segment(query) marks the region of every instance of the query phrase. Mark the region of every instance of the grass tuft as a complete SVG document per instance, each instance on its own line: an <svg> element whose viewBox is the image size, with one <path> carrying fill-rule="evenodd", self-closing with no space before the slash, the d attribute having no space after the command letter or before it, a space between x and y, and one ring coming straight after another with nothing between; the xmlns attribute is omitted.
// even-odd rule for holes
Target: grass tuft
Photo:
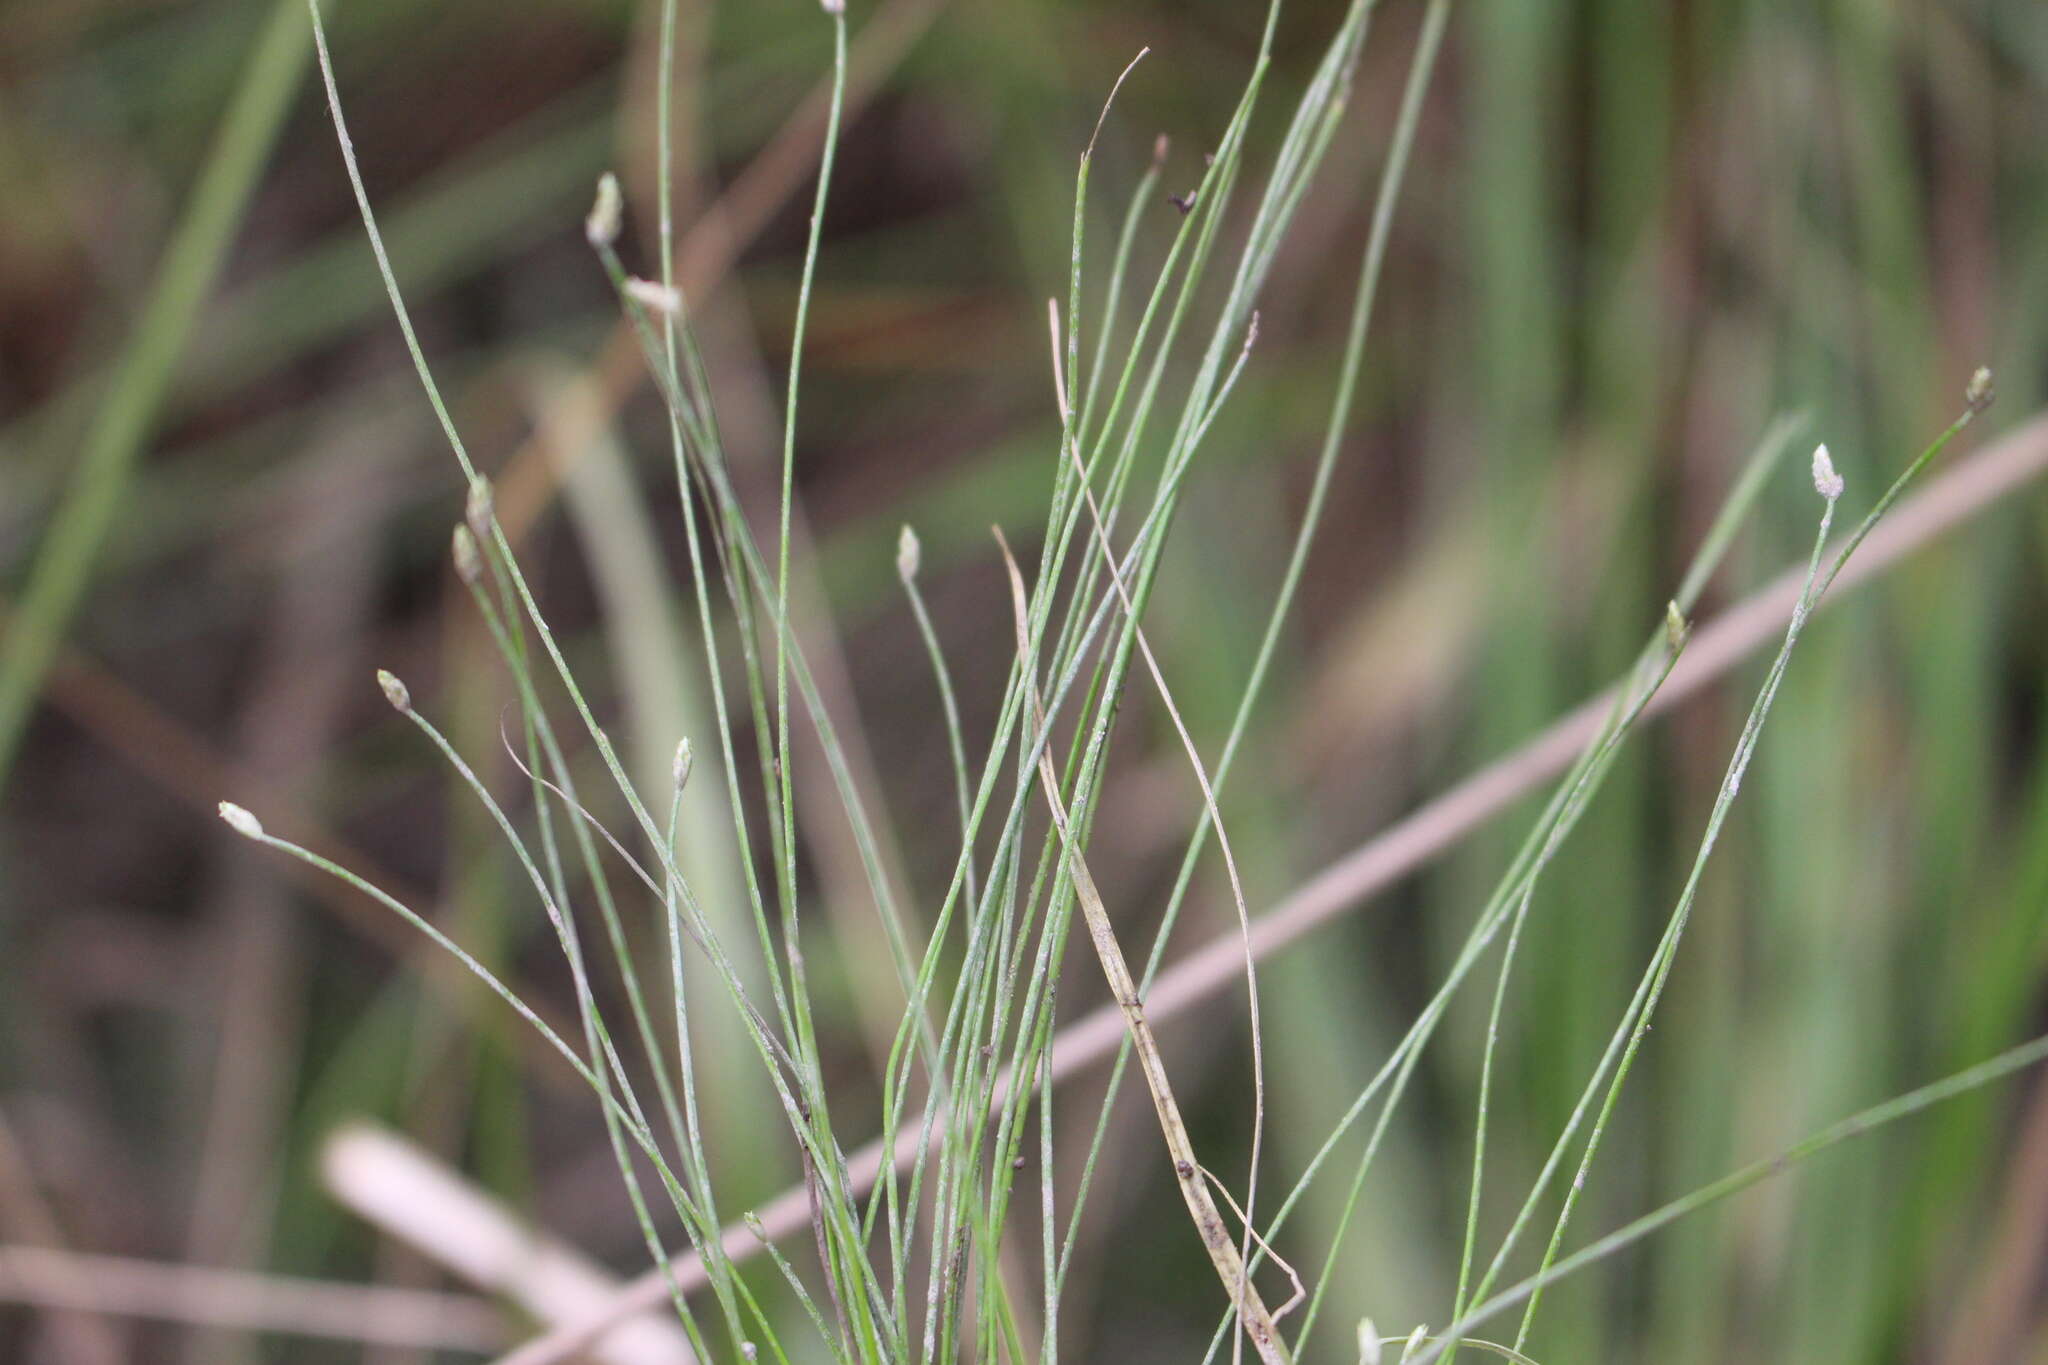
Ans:
<svg viewBox="0 0 2048 1365"><path fill-rule="evenodd" d="M645 276L629 271L619 180L602 177L583 229L664 408L710 732L678 739L664 797L635 784L526 573L412 325L353 151L318 4L309 0L318 65L349 177L395 316L468 491L450 554L516 699L500 739L525 788L508 801L388 671L377 682L489 822L552 930L576 996L576 1029L559 1029L418 909L225 802L230 827L371 895L465 965L565 1059L597 1105L648 1257L699 1357L867 1362L1058 1359L1077 1246L1127 1063L1136 1060L1193 1240L1213 1269L1220 1317L1207 1352L1279 1365L1307 1356L1354 1222L1421 1059L1471 977L1499 949L1478 1049L1476 1102L1448 1330L1389 1339L1360 1324L1360 1365L1398 1341L1410 1365L1476 1352L1524 1362L1546 1289L1675 1220L1833 1146L2005 1077L2048 1052L2038 1041L1854 1117L1570 1254L1563 1248L1696 911L1704 878L1813 610L1905 489L1992 399L1988 372L1971 378L1962 415L1899 475L1840 546L1828 540L1845 482L1822 444L1808 470L1823 504L1791 617L1730 756L1684 884L1621 1015L1491 1259L1481 1261L1503 1104L1501 1040L1548 876L1694 639L1689 614L1792 447L1792 423L1768 432L1613 691L1603 719L1544 803L1410 1025L1277 1199L1270 1194L1266 1037L1257 924L1227 817L1228 782L1303 583L1362 377L1393 223L1451 17L1450 0L1429 0L1418 27L1353 283L1347 335L1303 511L1219 746L1202 742L1144 623L1176 529L1247 378L1272 365L1257 348L1262 293L1344 121L1376 6L1348 4L1268 151L1262 116L1280 6L1270 5L1242 94L1198 183L1168 219L1155 208L1163 146L1136 184L1105 271L1088 250L1092 160L1142 50L1116 79L1075 165L1066 304L1048 300L1056 444L1043 464L1045 537L1020 557L995 529L1014 642L990 724L973 732L919 582L923 549L906 525L895 562L940 701L958 829L924 831L952 867L941 896L912 896L821 679L822 635L799 611L805 555L797 495L805 347L821 271L849 78L848 20L838 0L820 6L831 36L823 135L796 293L771 504L751 505L720 419L698 318L675 273L670 93L677 6L661 5L657 258ZM1250 1085L1233 1110L1247 1158L1242 1174L1200 1151L1148 1011L1148 996L1213 839L1237 933L1248 1008ZM1089 867L1121 711L1140 663L1192 774L1200 805L1140 969L1127 908L1112 905ZM795 1232L745 1210L706 1121L715 1104L700 1059L707 1039L734 1041L773 1102L795 1170ZM1076 912L1123 1027L1113 1072L1077 1158L1055 1113L1054 1046ZM860 982L886 1021L872 1041L873 1093L834 1080L823 951L851 951L817 921L847 896L886 952L886 976ZM685 791L724 802L739 879L717 883L681 849ZM825 818L844 829L850 874L821 888L802 850ZM1533 1272L1498 1290L1526 1233L1555 1205ZM1470 1338L1471 1329L1520 1306L1511 1345ZM1313 1201L1328 1215L1325 1243L1305 1247L1295 1216ZM874 1166L850 1159L846 1134L880 1127ZM542 1341L512 1358L532 1362L575 1349Z"/></svg>

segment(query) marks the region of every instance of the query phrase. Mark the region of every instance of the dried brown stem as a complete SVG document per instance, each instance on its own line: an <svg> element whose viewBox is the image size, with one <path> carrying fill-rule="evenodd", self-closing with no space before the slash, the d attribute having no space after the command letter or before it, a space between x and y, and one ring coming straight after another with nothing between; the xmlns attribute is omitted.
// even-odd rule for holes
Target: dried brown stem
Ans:
<svg viewBox="0 0 2048 1365"><path fill-rule="evenodd" d="M1250 915L1234 853L1209 775L1139 619L1141 615L1131 596L1079 448L1073 434L1074 413L1070 405L1061 360L1061 328L1057 299L1048 299L1052 369L1063 425L1062 445L1070 461L1091 520L1094 540L1106 565L1108 576L1163 706L1180 739L1203 798L1211 828L1215 831L1240 929L1250 1025L1253 1084L1253 1116L1245 1207L1237 1210L1243 1226L1243 1238L1236 1251L1241 1266L1248 1259L1257 1234L1254 1224L1258 1176L1262 1157L1265 1114L1265 1080L1263 1031L1255 956L1252 949ZM1246 343L1247 352L1257 331L1258 313L1253 313ZM1004 547L1014 589L1021 589L1021 580ZM1024 618L1018 617L1020 649L1027 649ZM1049 756L1042 756L1045 770L1051 772Z"/></svg>
<svg viewBox="0 0 2048 1365"><path fill-rule="evenodd" d="M1088 932L1151 1095L1181 1189L1198 1234L1226 1290L1236 1303L1240 1322L1265 1365L1290 1365L1291 1358L1280 1338L1271 1313L1248 1277L1245 1262L1213 1199L1185 1127L1144 1004L1102 900L1071 833L1068 815L1059 797L1060 782L1048 747L1041 747L1039 757L1041 787L1066 854L1069 870ZM1009 580L1027 702L1042 729L1047 723L1029 664L1028 610L1022 576L1009 549L996 532Z"/></svg>

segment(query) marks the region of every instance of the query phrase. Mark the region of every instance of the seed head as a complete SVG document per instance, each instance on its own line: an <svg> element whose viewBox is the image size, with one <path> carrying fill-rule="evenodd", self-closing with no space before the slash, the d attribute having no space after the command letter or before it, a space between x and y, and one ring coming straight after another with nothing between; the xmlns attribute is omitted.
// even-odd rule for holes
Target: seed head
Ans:
<svg viewBox="0 0 2048 1365"><path fill-rule="evenodd" d="M921 564L921 544L913 529L907 524L901 528L897 550L896 565L899 577L907 583L917 575Z"/></svg>
<svg viewBox="0 0 2048 1365"><path fill-rule="evenodd" d="M451 544L452 558L456 572L464 583L473 585L480 581L482 574L481 557L476 538L467 525L458 523L453 530Z"/></svg>
<svg viewBox="0 0 2048 1365"><path fill-rule="evenodd" d="M1812 461L1812 476L1816 491L1824 498L1831 502L1839 498L1844 490L1844 481L1834 467L1827 446L1823 443L1816 447Z"/></svg>
<svg viewBox="0 0 2048 1365"><path fill-rule="evenodd" d="M388 670L378 670L377 680L387 700L393 708L402 714L410 714L412 707L409 691L404 683Z"/></svg>
<svg viewBox="0 0 2048 1365"><path fill-rule="evenodd" d="M845 13L845 0L820 0L821 7L826 14L835 16Z"/></svg>
<svg viewBox="0 0 2048 1365"><path fill-rule="evenodd" d="M245 808L228 801L221 801L218 805L219 816L236 832L251 839L261 838L264 834L263 827L257 817Z"/></svg>
<svg viewBox="0 0 2048 1365"><path fill-rule="evenodd" d="M1980 413L1992 405L1996 398L1994 377L1990 368L1980 366L1974 372L1966 389L1966 402L1972 414Z"/></svg>
<svg viewBox="0 0 2048 1365"><path fill-rule="evenodd" d="M674 787L677 791L681 791L689 778L694 762L692 746L688 738L684 737L678 743L672 763L672 778Z"/></svg>
<svg viewBox="0 0 2048 1365"><path fill-rule="evenodd" d="M1665 622L1668 641L1672 650L1676 651L1684 645L1689 635L1690 628L1674 599L1667 602L1667 613Z"/></svg>
<svg viewBox="0 0 2048 1365"><path fill-rule="evenodd" d="M1382 1354L1378 1330L1373 1320L1369 1317L1360 1319L1357 1328L1357 1338L1359 1365L1380 1365Z"/></svg>
<svg viewBox="0 0 2048 1365"><path fill-rule="evenodd" d="M681 294L676 289L656 282L636 277L628 280L624 288L627 297L651 312L670 317L679 316L684 308Z"/></svg>
<svg viewBox="0 0 2048 1365"><path fill-rule="evenodd" d="M607 170L598 180L594 201L586 219L586 238L594 248L606 248L615 243L620 232L622 215L622 197L617 177Z"/></svg>
<svg viewBox="0 0 2048 1365"><path fill-rule="evenodd" d="M465 509L465 521L476 539L480 542L490 539L490 529L494 516L494 498L489 480L479 474L470 484Z"/></svg>

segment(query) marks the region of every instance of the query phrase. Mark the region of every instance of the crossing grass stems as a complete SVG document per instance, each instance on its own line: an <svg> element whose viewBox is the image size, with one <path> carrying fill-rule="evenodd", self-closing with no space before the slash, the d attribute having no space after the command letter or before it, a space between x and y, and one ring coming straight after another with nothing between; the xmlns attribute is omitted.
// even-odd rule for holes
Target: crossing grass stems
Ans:
<svg viewBox="0 0 2048 1365"><path fill-rule="evenodd" d="M1579 1103L1486 1269L1476 1262L1495 1048L1513 966L1544 875L1685 645L1691 606L1788 443L1780 432L1758 449L1621 689L1605 725L1561 781L1477 918L1442 984L1270 1214L1257 1201L1265 1093L1247 909L1219 804L1305 568L1349 418L1396 204L1452 5L1428 0L1384 167L1308 503L1227 736L1212 764L1183 723L1141 627L1187 478L1255 350L1256 299L1341 122L1375 6L1353 0L1294 107L1234 246L1226 239L1271 61L1279 4L1270 5L1243 96L1179 217L1133 323L1123 322L1142 221L1156 213L1162 148L1123 211L1097 323L1087 310L1090 140L1077 165L1065 323L1053 305L1053 366L1061 430L1038 561L1029 576L1004 544L1017 647L979 767L971 763L941 639L918 592L916 538L907 530L897 564L944 706L961 829L949 886L922 923L884 873L880 844L790 615L790 584L802 352L829 207L846 84L848 19L837 0L821 5L831 44L831 100L795 309L772 544L763 547L737 494L704 356L674 269L672 86L677 4L660 0L656 276L633 277L618 252L623 196L610 176L601 183L585 232L635 329L665 408L704 671L717 733L680 741L663 819L628 777L525 578L413 332L350 141L317 0L308 0L320 74L367 235L421 382L471 490L451 553L517 693L517 723L505 745L529 784L523 816L509 809L388 672L379 683L502 832L569 965L581 1040L566 1039L420 912L223 803L235 830L340 878L408 920L480 977L570 1062L594 1095L650 1258L669 1264L655 1209L665 1207L705 1266L709 1304L671 1301L700 1358L861 1361L1058 1358L1062 1295L1113 1103L1133 1053L1152 1095L1166 1153L1227 1305L1210 1345L1277 1365L1303 1354L1331 1283L1336 1247L1278 1310L1252 1280L1340 1144L1370 1112L1374 1121L1339 1202L1341 1240L1396 1109L1450 1000L1496 944L1501 946L1481 1064L1467 1214L1449 1331L1389 1339L1360 1324L1361 1362L1397 1342L1416 1365L1472 1350L1519 1361L1547 1286L1804 1157L2013 1072L2048 1051L2036 1041L1840 1124L1778 1158L1747 1168L1568 1256L1561 1244L1671 970L1705 868L1814 603L1903 489L1990 400L1988 375L1973 382L1961 417L1906 469L1832 557L1823 552L1843 484L1820 452L1812 474L1823 505L1803 592L1737 744L1682 894ZM796 844L797 724L809 724L854 837L900 991L901 1018L881 1076L884 1151L914 1125L917 1157L857 1196L820 1050ZM1256 1083L1249 1107L1252 1161L1240 1180L1203 1164L1188 1135L1142 1005L1211 835L1222 849L1246 945ZM1086 863L1115 722L1135 655L1171 714L1204 798L1159 929L1138 972ZM692 1038L737 1025L774 1094L801 1169L816 1265L800 1265L762 1236L769 1274L746 1270L721 1235L721 1180L706 1144ZM1065 947L1076 909L1128 1024L1076 1187L1056 1190L1048 1055ZM739 845L749 943L729 941L675 850L681 797L692 778L721 785ZM1000 1254L1036 1118L1038 1285ZM1533 1275L1495 1289L1576 1142L1580 1154ZM636 906L661 925L666 971L651 972L634 955ZM588 743L612 792L585 796L572 773L572 748ZM1471 1338L1472 1329L1518 1305L1524 1310L1512 1345ZM683 963L693 953L712 966L720 997L690 993ZM595 808L625 809L628 830L616 835ZM745 767L758 771L762 801L745 799ZM1036 830L1027 815L1040 800L1052 819Z"/></svg>

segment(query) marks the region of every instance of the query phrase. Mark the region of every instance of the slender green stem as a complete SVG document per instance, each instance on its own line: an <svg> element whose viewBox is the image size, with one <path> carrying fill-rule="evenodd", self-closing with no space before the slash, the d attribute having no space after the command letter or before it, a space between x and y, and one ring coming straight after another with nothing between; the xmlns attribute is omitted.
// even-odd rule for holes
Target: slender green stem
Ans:
<svg viewBox="0 0 2048 1365"><path fill-rule="evenodd" d="M1452 1339L1534 1297L1543 1289L1593 1265L1688 1216L1776 1176L1825 1151L1989 1085L2048 1058L2048 1036L2016 1046L1984 1062L1857 1113L1768 1158L1761 1159L1650 1212L1479 1305L1450 1325L1443 1336ZM1442 1346L1432 1346L1416 1358L1415 1365L1430 1365L1441 1355Z"/></svg>
<svg viewBox="0 0 2048 1365"><path fill-rule="evenodd" d="M310 48L299 0L280 0L252 49L179 225L155 273L155 280L84 437L69 486L39 547L30 576L0 642L0 788L4 786L36 699L90 582L93 569L184 353L184 348L300 85Z"/></svg>

